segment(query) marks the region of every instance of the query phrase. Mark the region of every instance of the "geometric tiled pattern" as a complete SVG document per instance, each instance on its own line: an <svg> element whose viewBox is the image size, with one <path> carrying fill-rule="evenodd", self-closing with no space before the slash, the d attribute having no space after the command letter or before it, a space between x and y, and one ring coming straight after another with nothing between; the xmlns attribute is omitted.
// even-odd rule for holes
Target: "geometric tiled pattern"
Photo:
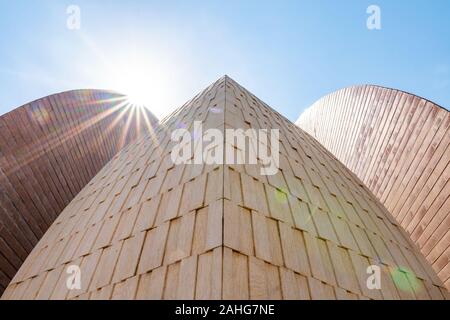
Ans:
<svg viewBox="0 0 450 320"><path fill-rule="evenodd" d="M161 122L153 133L128 146L115 156L75 198L60 215L27 259L3 295L4 299L389 299L443 299L447 293L439 279L400 226L360 180L311 137L229 78L223 77ZM170 155L173 145L171 134L174 129L182 127L192 129L194 120L202 121L204 128L280 129L280 171L274 176L260 176L259 165L173 165ZM366 286L366 267L375 263L383 269L382 290L368 290ZM79 265L82 273L82 289L69 291L66 286L66 268L71 265ZM196 146L200 147L198 137L194 137ZM244 151L235 149L236 154Z"/></svg>
<svg viewBox="0 0 450 320"><path fill-rule="evenodd" d="M354 172L395 218L398 223L405 229L427 259L443 282L450 288L450 112L427 100L401 91L375 86L356 86L337 91L319 100L301 116L297 123L303 129L315 138L353 172Z"/></svg>
<svg viewBox="0 0 450 320"><path fill-rule="evenodd" d="M143 120L146 116L151 123L156 120L150 112L126 107L125 97L116 93L98 90L75 90L53 95L31 102L0 117L0 295L28 255L59 214L99 171L123 146L137 138L143 132L148 131L148 126Z"/></svg>

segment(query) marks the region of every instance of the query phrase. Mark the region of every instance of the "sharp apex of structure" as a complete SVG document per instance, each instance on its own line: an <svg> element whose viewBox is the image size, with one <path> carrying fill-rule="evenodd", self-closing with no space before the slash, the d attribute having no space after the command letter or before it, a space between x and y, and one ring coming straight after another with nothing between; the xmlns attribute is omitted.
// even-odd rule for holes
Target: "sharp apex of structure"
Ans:
<svg viewBox="0 0 450 320"><path fill-rule="evenodd" d="M411 299L444 298L447 293L441 281L389 213L357 177L315 140L225 75L226 85L219 79L167 118L165 124L122 150L84 187L61 213L29 255L6 289L2 299L300 299ZM256 144L240 144L238 139L222 140L213 148L218 156L212 162L207 160L209 152L203 152L202 134L195 130L186 140L187 149L182 151L182 162L174 161L177 145L170 137L177 128L194 128L199 122L206 127L235 132L242 129L263 130L277 128L275 137ZM77 266L82 279L77 288L67 287L67 267ZM379 281L384 284L377 291L369 286L367 269L377 266ZM263 174L261 169L273 163L276 169L273 174ZM247 150L257 151L252 146L258 145L257 155L250 160Z"/></svg>

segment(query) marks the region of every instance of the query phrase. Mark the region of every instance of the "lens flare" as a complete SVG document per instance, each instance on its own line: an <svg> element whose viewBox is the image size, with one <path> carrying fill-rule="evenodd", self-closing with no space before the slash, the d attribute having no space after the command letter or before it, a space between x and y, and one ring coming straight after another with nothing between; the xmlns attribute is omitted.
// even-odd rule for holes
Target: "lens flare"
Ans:
<svg viewBox="0 0 450 320"><path fill-rule="evenodd" d="M404 267L399 267L391 269L391 275L395 285L399 289L405 292L409 292L412 291L416 292L419 290L421 290L421 286L419 282L414 273L410 270Z"/></svg>

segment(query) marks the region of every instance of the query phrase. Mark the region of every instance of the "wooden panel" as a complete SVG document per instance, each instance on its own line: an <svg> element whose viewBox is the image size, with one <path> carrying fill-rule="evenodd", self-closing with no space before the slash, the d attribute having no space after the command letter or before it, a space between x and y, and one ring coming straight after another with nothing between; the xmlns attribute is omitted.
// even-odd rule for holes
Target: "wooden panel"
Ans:
<svg viewBox="0 0 450 320"><path fill-rule="evenodd" d="M137 119L147 117L153 126L157 120L149 111L142 110L135 112L126 105L125 96L111 92L96 90L76 90L45 97L18 108L0 117L0 257L0 285L0 294L38 241L67 205L83 188L87 189L88 182L126 145L142 136L151 129ZM94 210L88 200L82 210ZM96 211L101 216L107 208L102 206ZM86 238L82 243L91 244ZM90 253L88 247L83 254ZM92 235L96 235L98 231L93 230Z"/></svg>
<svg viewBox="0 0 450 320"><path fill-rule="evenodd" d="M130 144L114 157L63 211L31 253L7 289L4 299L21 299L30 286L31 298L100 299L358 299L442 298L443 284L403 231L375 197L354 175L315 140L228 77L223 77L161 122L152 135ZM192 130L194 121L201 121L207 128L230 129L262 129L278 128L280 132L280 168L276 175L269 177L260 174L261 163L253 165L247 164L174 165L170 158L174 142L169 141L172 130L182 127ZM380 265L386 286L379 290L369 290L366 285L368 265ZM64 286L67 275L64 271L68 265L79 265L83 281L81 290L67 290ZM236 144L225 140L223 146ZM249 150L239 150L242 157Z"/></svg>
<svg viewBox="0 0 450 320"><path fill-rule="evenodd" d="M450 183L450 115L449 111L427 100L401 91L374 86L357 86L335 92L319 100L303 113L297 121L298 126L315 138L339 160L351 170L376 196L397 221L409 234L444 282L449 280L448 270L450 262L445 250L449 247L441 242L450 227ZM436 258L440 256L446 257L445 262Z"/></svg>

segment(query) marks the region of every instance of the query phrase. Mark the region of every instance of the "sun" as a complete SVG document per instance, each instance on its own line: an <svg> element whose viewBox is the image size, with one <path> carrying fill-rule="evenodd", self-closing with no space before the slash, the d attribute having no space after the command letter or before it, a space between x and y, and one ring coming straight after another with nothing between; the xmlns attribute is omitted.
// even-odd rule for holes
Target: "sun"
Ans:
<svg viewBox="0 0 450 320"><path fill-rule="evenodd" d="M135 107L145 107L149 109L155 109L157 108L156 104L158 103L158 96L154 89L154 81L150 75L142 74L142 72L131 69L125 71L120 77L116 90L118 90L122 93L126 95L127 102L131 105Z"/></svg>
<svg viewBox="0 0 450 320"><path fill-rule="evenodd" d="M185 60L185 55L178 51L167 48L160 48L150 41L143 42L142 39L147 39L149 35L130 34L131 39L126 39L119 47L112 51L109 41L105 50L97 44L94 40L84 33L80 33L82 40L91 51L92 57L84 61L80 61L79 69L87 80L85 86L101 89L110 90L125 96L129 105L144 107L151 111L154 116L161 119L174 110L176 106L183 102L185 98L183 89L178 86L183 81L191 81L193 75L187 72L191 66Z"/></svg>
<svg viewBox="0 0 450 320"><path fill-rule="evenodd" d="M170 79L168 70L156 65L152 64L151 60L137 59L127 59L126 61L116 62L114 67L112 88L116 91L125 95L127 103L134 107L146 108L152 112L155 116L159 118L165 115L167 107L167 101L170 96Z"/></svg>
<svg viewBox="0 0 450 320"><path fill-rule="evenodd" d="M136 92L125 91L126 95L126 101L133 107L146 108L150 110L152 105L153 105L153 98L154 98L151 93L150 93L146 90L141 90L143 91L136 90Z"/></svg>

